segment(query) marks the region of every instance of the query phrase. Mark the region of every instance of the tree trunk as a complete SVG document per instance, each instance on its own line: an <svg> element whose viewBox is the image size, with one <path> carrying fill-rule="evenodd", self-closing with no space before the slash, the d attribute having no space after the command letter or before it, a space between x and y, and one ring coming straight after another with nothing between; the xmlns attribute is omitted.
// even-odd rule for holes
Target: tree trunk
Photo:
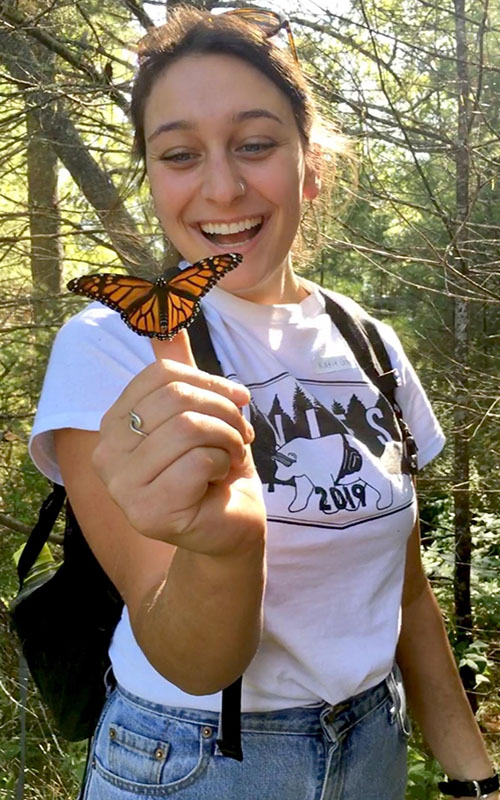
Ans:
<svg viewBox="0 0 500 800"><path fill-rule="evenodd" d="M26 116L28 137L27 156L28 195L31 242L30 258L34 301L33 307L36 322L47 318L49 309L48 301L60 293L62 271L60 237L60 217L58 206L57 186L58 180L58 159L51 145L40 128L37 116L28 107ZM47 75L53 75L54 58L45 48L39 46L39 60L44 59Z"/></svg>
<svg viewBox="0 0 500 800"><path fill-rule="evenodd" d="M468 362L469 307L467 300L457 298L454 307L454 352L456 368L456 395L454 417L455 434L454 441L454 485L455 543L454 592L457 639L459 643L471 642L473 624L470 581L472 545L470 523L470 484L468 407L469 403ZM469 187L470 175L470 111L471 85L469 77L465 13L465 0L455 0L455 23L458 102L458 126L455 162L456 176L455 264L464 277L469 275L467 222L470 209ZM461 669L461 676L473 709L477 710L477 699L473 692L475 677L471 669L467 667Z"/></svg>
<svg viewBox="0 0 500 800"><path fill-rule="evenodd" d="M158 265L154 256L145 245L132 217L109 176L92 157L72 121L59 106L57 97L53 92L32 50L15 31L3 30L0 26L0 59L7 67L15 80L24 83L32 89L26 96L46 141L50 142L56 154L95 211L108 234L112 245L126 267L137 274L151 275L158 271Z"/></svg>

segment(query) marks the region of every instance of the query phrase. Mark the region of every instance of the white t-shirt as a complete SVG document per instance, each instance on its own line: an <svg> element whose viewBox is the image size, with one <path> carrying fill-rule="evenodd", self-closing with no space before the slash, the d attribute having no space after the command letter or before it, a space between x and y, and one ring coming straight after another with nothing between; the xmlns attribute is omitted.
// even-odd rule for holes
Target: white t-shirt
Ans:
<svg viewBox="0 0 500 800"><path fill-rule="evenodd" d="M268 516L268 574L264 604L264 630L260 646L243 679L242 711L263 711L316 703L321 700L334 704L377 684L386 677L392 667L398 635L406 543L415 521L416 505L410 476L401 473L401 441L389 404L359 368L348 346L324 310L324 300L314 284L307 285L311 293L301 304L270 306L255 305L215 287L202 302L215 349L225 375L246 384L253 399L246 412L255 429L254 457L261 477ZM64 427L98 431L102 416L133 377L154 359L150 340L132 333L116 312L94 302L64 325L55 340L30 442L30 452L38 468L53 481L62 482L54 451L52 430ZM220 695L194 696L184 693L153 669L135 641L125 607L109 650L117 682L134 694L164 705L220 710ZM418 459L420 469L442 449L444 437L419 382L393 330L379 322L379 330L403 382L395 394L419 448ZM349 299L331 294L348 309L356 306Z"/></svg>

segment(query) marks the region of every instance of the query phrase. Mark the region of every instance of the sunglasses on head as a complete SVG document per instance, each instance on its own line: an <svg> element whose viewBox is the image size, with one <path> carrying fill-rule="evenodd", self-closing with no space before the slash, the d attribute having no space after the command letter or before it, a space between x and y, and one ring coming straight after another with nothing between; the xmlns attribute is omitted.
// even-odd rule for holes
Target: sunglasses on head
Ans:
<svg viewBox="0 0 500 800"><path fill-rule="evenodd" d="M290 24L287 18L277 11L248 7L225 11L223 15L229 15L236 16L252 25L256 25L264 33L267 38L270 38L277 34L280 30L284 29L287 33L289 44L293 57L297 64L299 63L298 55Z"/></svg>
<svg viewBox="0 0 500 800"><path fill-rule="evenodd" d="M283 28L287 32L290 49L296 63L299 64L299 60L297 51L290 24L287 18L278 11L247 7L229 10L221 13L221 16L235 16L251 25L257 26L268 39L274 36ZM139 65L148 59L148 54L141 54L140 50L142 42L148 39L149 33L138 42L139 58Z"/></svg>

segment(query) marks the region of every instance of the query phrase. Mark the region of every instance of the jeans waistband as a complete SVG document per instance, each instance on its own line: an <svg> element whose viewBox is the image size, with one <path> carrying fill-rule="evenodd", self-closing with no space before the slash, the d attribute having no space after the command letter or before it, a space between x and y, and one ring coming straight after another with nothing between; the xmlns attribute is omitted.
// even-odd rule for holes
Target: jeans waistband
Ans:
<svg viewBox="0 0 500 800"><path fill-rule="evenodd" d="M312 735L322 733L322 723L340 724L344 727L350 727L380 705L390 695L387 678L377 685L333 706L325 702L315 705L289 708L267 712L242 712L241 717L241 731L276 733L282 732ZM169 718L205 726L218 727L219 712L178 707L164 706L133 695L118 684L115 692L127 702L136 707L161 718Z"/></svg>

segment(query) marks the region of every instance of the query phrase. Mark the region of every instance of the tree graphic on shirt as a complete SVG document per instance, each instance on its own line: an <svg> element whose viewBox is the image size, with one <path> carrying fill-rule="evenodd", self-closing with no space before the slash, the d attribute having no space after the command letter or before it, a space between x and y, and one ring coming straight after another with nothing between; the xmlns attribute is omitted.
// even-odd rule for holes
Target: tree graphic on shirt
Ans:
<svg viewBox="0 0 500 800"><path fill-rule="evenodd" d="M353 394L348 405L345 417L346 424L356 438L363 442L375 456L380 457L384 450L385 445L377 434L377 432L370 424L366 416L367 408L359 399L356 394Z"/></svg>
<svg viewBox="0 0 500 800"><path fill-rule="evenodd" d="M279 440L281 444L296 437L296 427L291 417L282 408L278 395L276 394L273 401L268 417L275 430L277 440Z"/></svg>
<svg viewBox="0 0 500 800"><path fill-rule="evenodd" d="M369 408L364 405L354 393L349 402L345 416L345 422L347 426L358 439L363 442L376 457L381 457L388 442L400 440L400 434L392 410L384 397L379 396L375 405Z"/></svg>
<svg viewBox="0 0 500 800"><path fill-rule="evenodd" d="M251 445L252 453L257 471L262 483L268 485L268 491L274 491L276 464L270 456L275 450L277 446L276 434L274 429L269 420L259 408L251 400L250 407L250 420L255 432L255 438Z"/></svg>
<svg viewBox="0 0 500 800"><path fill-rule="evenodd" d="M348 432L345 426L339 418L318 401L310 398L297 384L293 401L295 424L295 435L298 437L310 438L323 437L336 433L344 434Z"/></svg>
<svg viewBox="0 0 500 800"><path fill-rule="evenodd" d="M341 511L356 515L368 507L375 514L385 513L393 507L394 490L389 475L400 474L397 462L399 450L393 448L400 439L399 429L387 400L380 394L375 401L372 391L367 392L365 404L355 392L345 396L345 387L338 386L330 407L324 405L295 381L292 395L273 393L267 396L272 402L268 412L257 405L255 397L250 404L250 416L256 435L252 448L258 473L268 492L274 492L278 501L286 486L293 487L293 494L285 494L288 511L295 515L315 508L332 518ZM368 449L380 463L380 470L367 455ZM282 374L275 379L281 388ZM387 464L387 458L392 458L390 470ZM268 380L261 390L266 390L269 385Z"/></svg>
<svg viewBox="0 0 500 800"><path fill-rule="evenodd" d="M294 425L295 437L311 438L310 425L309 425L306 412L313 409L313 403L299 385L297 383L295 390L293 400Z"/></svg>

